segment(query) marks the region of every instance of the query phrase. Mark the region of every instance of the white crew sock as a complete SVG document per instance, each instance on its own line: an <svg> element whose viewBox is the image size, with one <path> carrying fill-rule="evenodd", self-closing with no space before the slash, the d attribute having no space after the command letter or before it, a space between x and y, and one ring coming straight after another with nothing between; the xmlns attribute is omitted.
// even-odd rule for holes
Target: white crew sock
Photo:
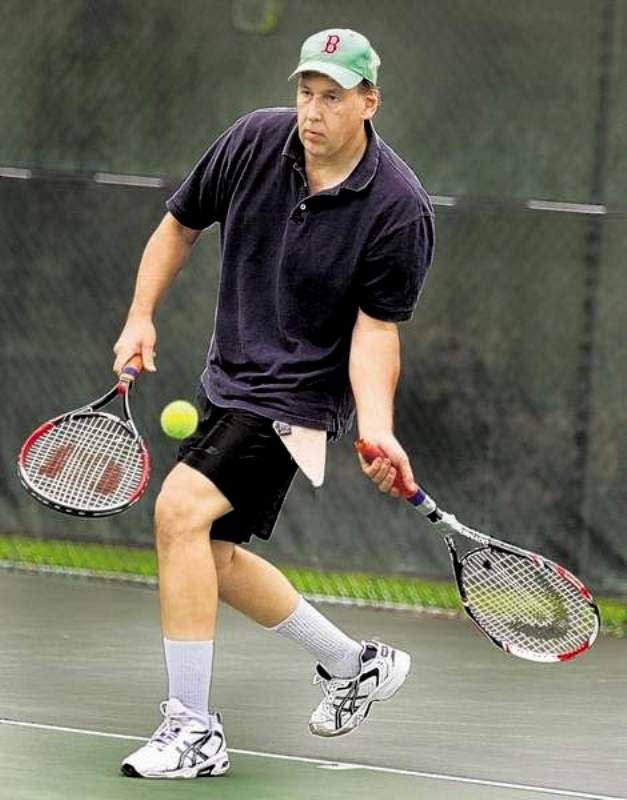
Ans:
<svg viewBox="0 0 627 800"><path fill-rule="evenodd" d="M278 625L269 629L297 642L310 651L333 677L344 678L356 676L360 670L360 662L361 644L350 638L301 597L298 606L288 618Z"/></svg>
<svg viewBox="0 0 627 800"><path fill-rule="evenodd" d="M208 725L209 721L209 700L211 684L213 653L213 641L182 641L163 638L168 678L168 699L176 698L191 710Z"/></svg>

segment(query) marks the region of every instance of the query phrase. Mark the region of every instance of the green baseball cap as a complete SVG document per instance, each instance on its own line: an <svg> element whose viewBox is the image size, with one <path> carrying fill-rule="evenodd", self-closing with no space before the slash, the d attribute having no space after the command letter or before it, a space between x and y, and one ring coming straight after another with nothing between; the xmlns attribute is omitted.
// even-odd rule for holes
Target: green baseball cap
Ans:
<svg viewBox="0 0 627 800"><path fill-rule="evenodd" d="M306 39L301 49L299 65L291 75L290 79L301 73L311 71L327 75L345 89L355 88L364 78L376 85L378 68L380 64L380 58L366 37L359 33L349 29L328 29L315 34Z"/></svg>

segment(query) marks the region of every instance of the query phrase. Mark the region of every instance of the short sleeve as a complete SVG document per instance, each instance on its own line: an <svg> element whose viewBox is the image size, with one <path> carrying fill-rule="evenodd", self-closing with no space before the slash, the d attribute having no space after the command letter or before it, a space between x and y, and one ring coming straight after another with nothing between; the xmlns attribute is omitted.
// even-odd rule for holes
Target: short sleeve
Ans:
<svg viewBox="0 0 627 800"><path fill-rule="evenodd" d="M231 162L234 160L232 155L238 136L241 119L219 137L208 149L178 189L166 202L166 207L183 226L198 230L205 229L215 222L223 219L228 204Z"/></svg>
<svg viewBox="0 0 627 800"><path fill-rule="evenodd" d="M368 315L383 321L399 322L411 319L429 268L432 262L434 250L434 220L432 214L422 214L415 219L389 231L378 237L368 250L360 269L359 296L359 307Z"/></svg>

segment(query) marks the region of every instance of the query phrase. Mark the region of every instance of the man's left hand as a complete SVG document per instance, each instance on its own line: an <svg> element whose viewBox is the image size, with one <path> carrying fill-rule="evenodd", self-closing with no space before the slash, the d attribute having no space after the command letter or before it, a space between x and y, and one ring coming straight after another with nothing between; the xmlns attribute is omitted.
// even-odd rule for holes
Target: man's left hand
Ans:
<svg viewBox="0 0 627 800"><path fill-rule="evenodd" d="M358 453L361 469L378 487L380 491L387 493L394 497L400 497L398 489L394 488L394 483L399 472L406 487L414 492L418 490L407 454L393 434L386 431L360 431L361 437L364 441L377 447L384 453L384 457L375 459L372 463L368 464L362 456Z"/></svg>

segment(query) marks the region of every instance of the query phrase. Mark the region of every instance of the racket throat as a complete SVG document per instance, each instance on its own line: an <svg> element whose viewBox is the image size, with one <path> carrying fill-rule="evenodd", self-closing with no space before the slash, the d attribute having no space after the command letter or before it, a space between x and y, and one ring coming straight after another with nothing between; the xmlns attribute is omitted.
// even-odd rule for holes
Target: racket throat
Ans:
<svg viewBox="0 0 627 800"><path fill-rule="evenodd" d="M415 494L407 498L413 507L433 523L439 522L442 518L442 514L433 498L422 489L420 487Z"/></svg>
<svg viewBox="0 0 627 800"><path fill-rule="evenodd" d="M467 602L467 599L462 580L462 572L461 563L458 556L454 540L451 535L445 535L444 540L447 546L451 563L459 594L464 606Z"/></svg>

